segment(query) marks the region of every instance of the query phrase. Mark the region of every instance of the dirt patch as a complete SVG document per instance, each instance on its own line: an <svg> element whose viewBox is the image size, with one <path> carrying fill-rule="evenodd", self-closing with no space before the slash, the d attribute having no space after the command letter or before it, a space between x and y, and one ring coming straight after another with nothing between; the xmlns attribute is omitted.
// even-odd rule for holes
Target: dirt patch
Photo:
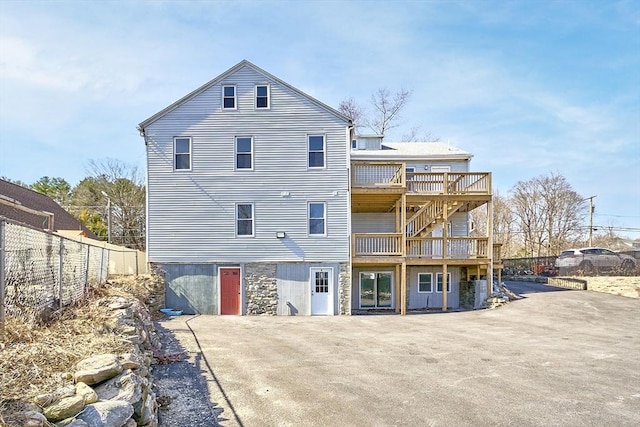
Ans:
<svg viewBox="0 0 640 427"><path fill-rule="evenodd" d="M587 289L593 291L613 294L633 298L640 298L640 276L626 277L616 276L618 277L583 277L582 279L587 281Z"/></svg>

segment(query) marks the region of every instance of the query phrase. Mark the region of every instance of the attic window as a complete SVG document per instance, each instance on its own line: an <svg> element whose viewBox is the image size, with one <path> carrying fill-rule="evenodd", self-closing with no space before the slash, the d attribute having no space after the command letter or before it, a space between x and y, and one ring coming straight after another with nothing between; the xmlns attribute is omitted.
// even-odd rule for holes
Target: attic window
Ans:
<svg viewBox="0 0 640 427"><path fill-rule="evenodd" d="M255 105L256 109L270 109L269 100L269 85L257 85L255 89L255 94L256 98L255 101Z"/></svg>
<svg viewBox="0 0 640 427"><path fill-rule="evenodd" d="M226 85L222 86L223 96L223 109L236 109L236 87L232 85Z"/></svg>

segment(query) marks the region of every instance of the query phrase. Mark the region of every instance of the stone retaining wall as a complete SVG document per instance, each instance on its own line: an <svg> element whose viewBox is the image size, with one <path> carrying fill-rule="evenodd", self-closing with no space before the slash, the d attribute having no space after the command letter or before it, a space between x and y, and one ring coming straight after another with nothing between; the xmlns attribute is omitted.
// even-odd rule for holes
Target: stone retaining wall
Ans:
<svg viewBox="0 0 640 427"><path fill-rule="evenodd" d="M123 341L131 345L130 353L120 354L99 354L80 361L66 373L60 374L70 384L60 388L53 393L43 394L35 397L33 404L28 407L26 412L16 415L23 426L37 427L51 425L73 427L93 426L98 427L130 427L141 426L154 427L158 426L158 407L153 387L153 380L150 375L151 365L154 359L153 349L160 347L149 312L139 301L117 296L112 296L100 300L98 304L106 306L110 311L111 319L106 322L112 332L121 336Z"/></svg>

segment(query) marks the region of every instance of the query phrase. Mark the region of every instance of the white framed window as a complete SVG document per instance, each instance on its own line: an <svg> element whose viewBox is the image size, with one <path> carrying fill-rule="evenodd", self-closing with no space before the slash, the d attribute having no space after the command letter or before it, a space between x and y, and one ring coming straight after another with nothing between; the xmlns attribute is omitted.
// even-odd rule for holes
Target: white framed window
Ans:
<svg viewBox="0 0 640 427"><path fill-rule="evenodd" d="M236 206L236 235L239 236L250 237L254 236L254 203L237 203Z"/></svg>
<svg viewBox="0 0 640 427"><path fill-rule="evenodd" d="M191 170L191 137L174 137L174 170Z"/></svg>
<svg viewBox="0 0 640 427"><path fill-rule="evenodd" d="M418 273L418 293L433 293L433 273Z"/></svg>
<svg viewBox="0 0 640 427"><path fill-rule="evenodd" d="M222 105L223 109L237 109L236 85L222 85Z"/></svg>
<svg viewBox="0 0 640 427"><path fill-rule="evenodd" d="M309 235L320 236L326 236L327 232L326 227L326 202L309 202L308 207L308 225Z"/></svg>
<svg viewBox="0 0 640 427"><path fill-rule="evenodd" d="M261 85L255 85L255 109L270 109L270 86L265 84Z"/></svg>
<svg viewBox="0 0 640 427"><path fill-rule="evenodd" d="M253 137L235 137L235 141L236 163L235 167L239 170L253 170Z"/></svg>
<svg viewBox="0 0 640 427"><path fill-rule="evenodd" d="M325 168L325 135L308 135L308 168Z"/></svg>
<svg viewBox="0 0 640 427"><path fill-rule="evenodd" d="M441 273L437 273L436 276L436 282L437 280L436 288L436 292L438 293L442 293L443 285L443 274ZM451 273L447 273L447 293L451 293Z"/></svg>

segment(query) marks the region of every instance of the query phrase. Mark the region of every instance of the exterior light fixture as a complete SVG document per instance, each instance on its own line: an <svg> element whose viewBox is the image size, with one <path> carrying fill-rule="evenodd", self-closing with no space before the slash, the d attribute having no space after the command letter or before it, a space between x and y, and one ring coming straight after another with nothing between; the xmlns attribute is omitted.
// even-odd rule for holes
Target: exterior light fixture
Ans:
<svg viewBox="0 0 640 427"><path fill-rule="evenodd" d="M286 233L284 232L279 232L281 231L277 232L276 233L276 238L281 239L285 238L286 237Z"/></svg>

